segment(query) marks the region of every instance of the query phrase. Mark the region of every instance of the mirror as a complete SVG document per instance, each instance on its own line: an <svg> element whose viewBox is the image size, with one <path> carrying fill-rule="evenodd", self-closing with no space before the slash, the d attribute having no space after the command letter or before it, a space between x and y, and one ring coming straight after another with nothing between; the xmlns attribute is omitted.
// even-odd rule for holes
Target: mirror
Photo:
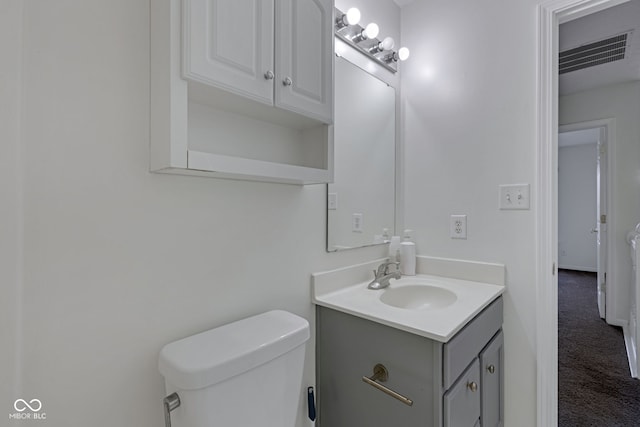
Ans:
<svg viewBox="0 0 640 427"><path fill-rule="evenodd" d="M328 185L328 199L327 252L360 247L381 243L383 229L388 229L391 236L394 232L395 214L395 148L396 94L394 88L341 57L337 57L335 64L335 110L334 133L334 183Z"/></svg>

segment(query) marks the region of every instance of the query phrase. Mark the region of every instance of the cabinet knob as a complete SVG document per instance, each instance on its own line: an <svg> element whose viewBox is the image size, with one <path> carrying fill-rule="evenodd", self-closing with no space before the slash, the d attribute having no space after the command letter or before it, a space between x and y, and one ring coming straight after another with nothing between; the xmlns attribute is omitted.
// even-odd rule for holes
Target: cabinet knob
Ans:
<svg viewBox="0 0 640 427"><path fill-rule="evenodd" d="M287 76L287 77L284 78L283 83L284 86L291 86L293 82L291 78Z"/></svg>
<svg viewBox="0 0 640 427"><path fill-rule="evenodd" d="M472 391L470 392L476 392L478 388L477 383L475 382L468 382L467 385L468 389Z"/></svg>
<svg viewBox="0 0 640 427"><path fill-rule="evenodd" d="M495 372L495 366L493 365L488 365L487 367L487 371L492 374L496 373Z"/></svg>
<svg viewBox="0 0 640 427"><path fill-rule="evenodd" d="M270 70L269 70L265 72L264 76L266 80L273 80L274 78L274 73Z"/></svg>

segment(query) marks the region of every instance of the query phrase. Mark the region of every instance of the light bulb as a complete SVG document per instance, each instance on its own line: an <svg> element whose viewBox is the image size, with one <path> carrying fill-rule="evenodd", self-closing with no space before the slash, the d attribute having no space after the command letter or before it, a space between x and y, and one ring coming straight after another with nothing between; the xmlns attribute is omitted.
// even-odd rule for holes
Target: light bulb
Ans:
<svg viewBox="0 0 640 427"><path fill-rule="evenodd" d="M395 43L393 38L391 37L386 37L378 46L380 50L390 50L394 47Z"/></svg>
<svg viewBox="0 0 640 427"><path fill-rule="evenodd" d="M358 24L361 18L361 14L358 8L353 7L348 10L346 14L346 20L349 25L354 25Z"/></svg>
<svg viewBox="0 0 640 427"><path fill-rule="evenodd" d="M408 48L407 47L403 47L398 50L398 58L402 61L404 61L409 58L410 54L410 52Z"/></svg>
<svg viewBox="0 0 640 427"><path fill-rule="evenodd" d="M373 39L377 37L379 33L379 28L377 24L373 23L369 23L366 27L363 32L364 36L368 39Z"/></svg>

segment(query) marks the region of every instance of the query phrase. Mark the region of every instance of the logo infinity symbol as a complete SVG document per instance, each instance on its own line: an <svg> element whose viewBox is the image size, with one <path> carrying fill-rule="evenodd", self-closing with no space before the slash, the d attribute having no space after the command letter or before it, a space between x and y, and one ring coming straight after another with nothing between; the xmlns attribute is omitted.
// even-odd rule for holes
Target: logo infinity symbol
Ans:
<svg viewBox="0 0 640 427"><path fill-rule="evenodd" d="M27 408L33 412L37 412L41 410L42 404L39 399L33 399L28 402L23 399L17 399L14 403L14 407L16 411L21 412L25 411Z"/></svg>

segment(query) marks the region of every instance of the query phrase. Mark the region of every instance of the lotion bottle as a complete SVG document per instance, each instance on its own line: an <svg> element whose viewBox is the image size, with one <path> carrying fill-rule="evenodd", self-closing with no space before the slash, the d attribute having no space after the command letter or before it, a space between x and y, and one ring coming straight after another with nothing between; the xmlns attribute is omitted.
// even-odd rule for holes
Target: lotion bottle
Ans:
<svg viewBox="0 0 640 427"><path fill-rule="evenodd" d="M416 273L416 248L415 243L411 241L411 230L404 230L404 239L401 244L401 248L400 267L402 274L409 276L414 276Z"/></svg>

